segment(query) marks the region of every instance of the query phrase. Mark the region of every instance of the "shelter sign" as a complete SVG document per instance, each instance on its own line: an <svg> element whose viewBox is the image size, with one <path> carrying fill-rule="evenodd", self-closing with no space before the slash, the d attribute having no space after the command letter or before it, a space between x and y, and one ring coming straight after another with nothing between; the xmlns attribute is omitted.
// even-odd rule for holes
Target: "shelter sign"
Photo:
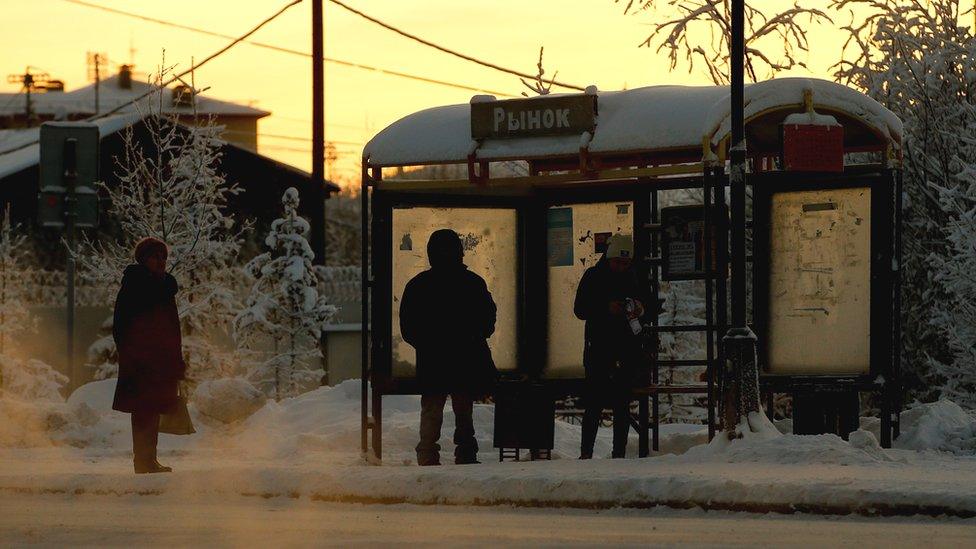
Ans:
<svg viewBox="0 0 976 549"><path fill-rule="evenodd" d="M531 137L580 134L594 131L597 109L597 97L593 95L574 95L570 96L547 97L471 103L471 131L473 139Z"/></svg>

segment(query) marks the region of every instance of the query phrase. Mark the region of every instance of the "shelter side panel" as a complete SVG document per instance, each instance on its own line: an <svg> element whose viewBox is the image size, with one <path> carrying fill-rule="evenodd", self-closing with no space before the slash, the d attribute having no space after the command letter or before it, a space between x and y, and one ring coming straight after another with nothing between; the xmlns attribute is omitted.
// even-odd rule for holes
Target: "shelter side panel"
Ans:
<svg viewBox="0 0 976 549"><path fill-rule="evenodd" d="M409 207L393 209L392 244L392 373L394 378L413 378L416 374L416 350L401 337L399 307L405 286L415 276L429 267L426 251L427 240L434 231L445 228L453 229L460 235L464 248L464 262L470 270L484 278L497 307L496 329L488 343L498 370L512 370L516 369L517 316L517 214L514 209Z"/></svg>
<svg viewBox="0 0 976 549"><path fill-rule="evenodd" d="M868 374L870 366L870 333L871 193L869 187L774 193L770 205L770 248L768 310L769 373L776 374L813 375L838 374Z"/></svg>

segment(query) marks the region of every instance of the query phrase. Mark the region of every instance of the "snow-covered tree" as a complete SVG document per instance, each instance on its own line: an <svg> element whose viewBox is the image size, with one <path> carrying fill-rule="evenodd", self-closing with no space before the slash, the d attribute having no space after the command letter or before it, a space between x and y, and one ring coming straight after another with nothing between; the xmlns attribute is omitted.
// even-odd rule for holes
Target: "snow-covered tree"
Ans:
<svg viewBox="0 0 976 549"><path fill-rule="evenodd" d="M667 51L673 71L678 65L681 56L691 72L696 62L703 64L711 80L717 84L729 84L729 36L731 3L727 0L613 0L624 5L624 13L652 12L659 17L659 22L652 22L653 32L640 44L643 48L656 46L656 52ZM780 71L805 66L804 62L797 58L797 52L808 52L807 28L815 22L830 21L829 16L822 10L803 6L800 0L772 8L766 3L761 9L756 2L746 0L745 5L745 41L746 57L745 66L747 77L754 81Z"/></svg>
<svg viewBox="0 0 976 549"><path fill-rule="evenodd" d="M269 250L250 261L243 270L255 280L245 307L235 319L235 335L240 345L258 358L250 362L248 376L253 383L277 400L304 392L318 386L324 374L319 343L322 329L336 310L317 290L318 281L312 262L314 255L306 239L310 228L309 223L298 215L299 195L295 188L288 188L282 196L283 216L274 221L265 242Z"/></svg>
<svg viewBox="0 0 976 549"><path fill-rule="evenodd" d="M61 400L60 390L69 382L68 378L43 361L23 358L23 350L17 346L23 335L36 330L36 320L29 311L27 301L32 278L27 255L26 235L20 233L11 225L9 205L0 220L0 392L11 393L27 399Z"/></svg>
<svg viewBox="0 0 976 549"><path fill-rule="evenodd" d="M976 408L976 292L976 170L976 38L968 25L973 15L972 3L955 0L933 0L929 2L898 2L894 0L835 0L832 7L852 13L845 60L838 64L837 79L864 91L897 114L904 121L904 171L905 185L903 283L904 368L915 377L915 396L924 399L946 396Z"/></svg>
<svg viewBox="0 0 976 549"><path fill-rule="evenodd" d="M227 199L241 191L237 185L227 181L219 168L221 153L220 128L210 119L197 119L193 126L183 125L155 110L163 102L153 99L142 105L148 109L143 120L146 137L142 140L131 128L123 133L124 153L117 160L118 186L98 185L110 201L110 218L118 227L118 239L83 240L76 254L81 272L95 282L117 284L125 266L133 262L132 249L137 241L150 235L170 245L169 269L182 287L177 296L189 380L193 383L234 374L237 367L231 355L212 342L215 334L229 329L239 305L235 289L240 282L237 265L242 233L249 228L249 222L237 223L226 210ZM115 375L111 362L115 354L112 341L103 339L89 352L94 358L105 362L92 364L103 375ZM160 86L166 71L160 71L153 94L158 96L166 90Z"/></svg>

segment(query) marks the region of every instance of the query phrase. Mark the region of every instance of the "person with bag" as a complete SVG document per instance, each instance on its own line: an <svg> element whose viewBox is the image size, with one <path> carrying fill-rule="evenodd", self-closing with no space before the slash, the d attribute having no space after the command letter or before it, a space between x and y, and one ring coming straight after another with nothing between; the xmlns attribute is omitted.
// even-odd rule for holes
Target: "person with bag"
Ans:
<svg viewBox="0 0 976 549"><path fill-rule="evenodd" d="M430 268L408 281L403 293L399 310L401 332L404 340L416 349L417 379L421 393L420 441L416 448L418 465L440 465L439 441L445 403L450 394L455 420L455 464L476 464L478 448L473 423L473 401L491 392L498 375L486 340L495 332L496 306L483 278L469 270L463 263L463 245L457 233L449 229L440 229L432 234L426 246Z"/></svg>
<svg viewBox="0 0 976 549"><path fill-rule="evenodd" d="M610 237L605 255L593 266L585 271L578 286L574 307L575 316L585 321L584 352L583 358L585 371L584 408L580 459L591 459L598 428L604 408L613 409L613 458L621 458L625 456L630 423L630 405L634 383L645 361L641 338L643 327L640 320L645 314L645 299L633 267L634 243L629 235L615 234ZM660 302L651 314L660 314Z"/></svg>
<svg viewBox="0 0 976 549"><path fill-rule="evenodd" d="M183 358L179 317L175 298L178 288L175 278L166 271L168 246L158 238L146 237L137 244L134 251L136 263L125 268L114 311L113 337L118 351L119 374L112 409L131 414L134 466L136 474L170 472L172 468L161 465L157 460L157 447L161 414L181 414L177 408L186 401L179 397L179 383L185 376L186 366Z"/></svg>

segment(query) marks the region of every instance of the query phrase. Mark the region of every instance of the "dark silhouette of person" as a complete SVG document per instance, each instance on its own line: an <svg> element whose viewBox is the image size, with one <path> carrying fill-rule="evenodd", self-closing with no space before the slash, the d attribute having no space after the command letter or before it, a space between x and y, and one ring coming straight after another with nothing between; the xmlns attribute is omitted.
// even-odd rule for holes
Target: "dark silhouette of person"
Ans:
<svg viewBox="0 0 976 549"><path fill-rule="evenodd" d="M463 262L463 245L457 233L448 229L441 229L432 234L426 247L430 268L411 279L405 287L400 304L400 329L404 340L416 349L416 374L421 393L420 441L416 448L418 465L440 465L439 441L446 398L450 395L455 418L455 464L477 463L478 448L472 418L474 400L490 393L497 374L487 340L495 332L496 306L483 278L467 269Z"/></svg>
<svg viewBox="0 0 976 549"><path fill-rule="evenodd" d="M160 415L168 412L176 405L178 396L178 382L185 377L186 366L183 360L179 316L175 299L178 288L175 278L166 271L168 249L165 242L147 236L136 245L134 253L136 263L125 268L114 311L113 335L118 351L119 374L113 404L113 409L131 414L134 466L136 474L170 472L171 468L163 466L157 461L157 449Z"/></svg>
<svg viewBox="0 0 976 549"><path fill-rule="evenodd" d="M598 427L605 407L613 409L613 458L625 457L630 421L629 410L633 385L644 359L640 336L631 326L631 319L640 319L644 314L644 300L633 265L634 244L630 236L617 234L610 237L607 250L597 264L585 270L578 287L574 307L575 316L585 321L584 356L585 380L581 451L580 459L591 459Z"/></svg>

